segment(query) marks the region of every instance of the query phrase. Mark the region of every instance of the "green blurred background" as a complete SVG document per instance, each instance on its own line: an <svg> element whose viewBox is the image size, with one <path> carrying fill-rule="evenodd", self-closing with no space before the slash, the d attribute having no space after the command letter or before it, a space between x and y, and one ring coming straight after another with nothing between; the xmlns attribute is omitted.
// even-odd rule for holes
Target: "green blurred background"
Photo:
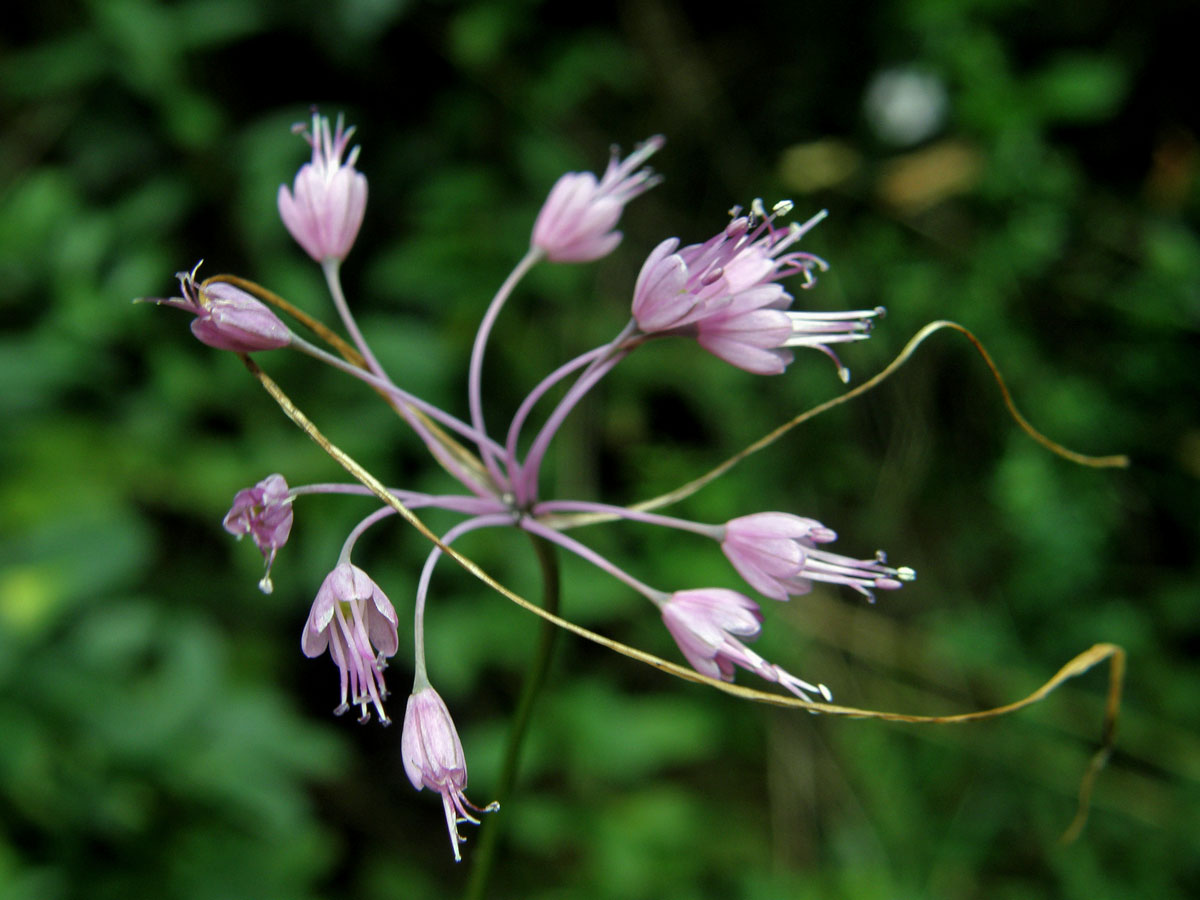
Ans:
<svg viewBox="0 0 1200 900"><path fill-rule="evenodd" d="M261 558L219 528L233 492L276 470L296 484L341 477L229 356L198 345L181 315L128 302L174 291L172 273L195 263L256 279L330 321L319 273L278 222L273 197L306 156L288 127L315 103L356 123L371 194L364 229L343 273L361 323L399 383L462 414L470 339L490 294L523 251L539 204L561 171L602 167L609 146L664 132L663 184L626 211L624 245L600 265L538 269L504 312L488 360L489 419L497 424L544 371L618 331L641 259L664 236L701 241L756 195L831 213L805 243L834 267L801 302L818 309L889 307L874 339L843 354L860 381L884 365L926 320L951 317L973 329L992 351L1031 421L1081 452L1132 454L1129 471L1079 469L1041 450L1008 420L986 369L960 336L940 334L879 391L810 423L673 511L710 522L769 508L818 517L841 534L837 549L858 556L882 547L921 578L869 608L852 592L825 590L768 607L764 654L859 706L942 715L1015 700L1092 642L1117 641L1131 654L1119 742L1080 842L1056 846L1101 725L1106 674L1096 671L1019 715L978 725L925 727L825 719L744 704L564 637L536 717L489 896L633 898L1177 897L1200 892L1200 738L1197 734L1197 342L1200 260L1194 4L924 0L746 4L719 16L670 0L591 5L539 2L45 0L6 11L0 50L0 898L421 898L459 895L471 863L452 864L436 797L412 792L398 760L400 731L335 719L336 669L298 652L310 600L366 500L305 498L269 597L255 590ZM553 494L631 503L684 481L839 387L827 360L808 353L777 379L753 378L684 343L661 342L627 360L570 422L553 457ZM510 714L537 631L533 620L447 564L437 572L429 617L431 675L453 710L467 750L475 802L491 800ZM331 437L392 484L440 492L450 485L374 395L301 359L271 353L260 359ZM659 588L738 584L711 544L637 526L604 527L580 535ZM675 658L669 637L644 601L586 567L564 559L566 615L626 642ZM356 555L398 605L403 648L424 542L390 522L367 536ZM521 535L484 532L460 545L510 586L537 596L536 566ZM399 716L411 667L402 650L390 674Z"/></svg>

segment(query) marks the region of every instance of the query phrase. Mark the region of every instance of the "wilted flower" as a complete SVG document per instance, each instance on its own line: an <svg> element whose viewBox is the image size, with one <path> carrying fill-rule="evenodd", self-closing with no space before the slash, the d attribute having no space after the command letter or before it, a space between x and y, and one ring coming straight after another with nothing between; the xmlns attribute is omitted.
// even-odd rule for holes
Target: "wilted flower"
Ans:
<svg viewBox="0 0 1200 900"><path fill-rule="evenodd" d="M480 823L467 809L477 813L490 812L500 808L497 802L483 808L475 807L466 797L467 773L463 749L451 716L443 700L433 688L428 685L410 695L406 710L402 738L402 754L405 771L417 791L427 788L441 794L452 849L456 861L461 860L459 844L466 839L459 835L457 826L461 822Z"/></svg>
<svg viewBox="0 0 1200 900"><path fill-rule="evenodd" d="M717 587L674 592L661 605L662 619L688 661L700 674L732 682L735 666L741 666L769 682L778 683L792 693L810 702L810 694L818 694L827 701L831 699L830 691L822 684L811 684L770 663L743 644L734 634L747 640L755 640L761 632L761 614L755 601L738 592Z"/></svg>
<svg viewBox="0 0 1200 900"><path fill-rule="evenodd" d="M537 217L530 244L544 252L548 259L559 262L588 262L608 255L619 243L623 234L614 230L626 203L657 184L662 179L647 168L637 168L665 143L663 136L654 136L636 147L634 152L622 162L615 146L604 175L599 180L590 172L564 174L556 182Z"/></svg>
<svg viewBox="0 0 1200 900"><path fill-rule="evenodd" d="M172 298L141 298L146 302L178 308L193 313L196 317L191 324L191 330L200 341L215 348L244 353L285 347L291 342L292 336L288 328L266 305L234 285L220 281L198 284L194 278L200 262L189 272L176 273L183 296Z"/></svg>
<svg viewBox="0 0 1200 900"><path fill-rule="evenodd" d="M291 235L314 260L321 262L331 259L342 260L347 256L355 240L364 216L367 197L367 180L354 168L359 152L357 145L342 161L355 127L345 129L341 114L332 135L328 118L314 112L311 133L303 130L303 125L296 126L312 148L312 160L301 167L295 178L292 191L282 184L276 197L280 216Z"/></svg>
<svg viewBox="0 0 1200 900"><path fill-rule="evenodd" d="M828 344L865 339L880 309L839 313L814 313L786 311L794 299L778 282L791 275L802 274L805 288L815 282L813 271L828 268L822 259L808 253L787 250L824 216L824 212L803 224L780 230L772 225L775 218L791 210L790 202L778 203L769 215L756 199L749 217L737 213L726 228L707 242L678 249L678 238L665 240L648 256L637 279L632 307L635 322L642 333L693 337L710 353L755 374L779 374L792 361L791 347L808 346L821 350L834 359L843 378L849 377Z"/></svg>
<svg viewBox="0 0 1200 900"><path fill-rule="evenodd" d="M285 479L279 474L272 474L253 487L241 490L235 496L230 510L222 522L226 530L240 539L247 534L251 536L266 560L266 571L259 584L264 593L271 593L270 571L278 549L287 542L293 522L292 499Z"/></svg>
<svg viewBox="0 0 1200 900"><path fill-rule="evenodd" d="M832 542L837 537L836 533L814 520L784 513L768 512L741 517L726 523L722 540L722 549L733 565L749 584L761 593L776 600L787 600L789 595L803 594L811 590L813 580L847 585L872 600L874 589L896 589L916 577L915 571L907 567L892 568L885 565L887 559L881 550L872 560L858 560L818 549L815 544Z"/></svg>
<svg viewBox="0 0 1200 900"><path fill-rule="evenodd" d="M362 569L343 561L324 580L313 604L302 635L302 649L306 656L316 657L328 649L341 674L341 702L334 713L341 715L353 704L361 707L360 723L370 719L369 703L374 706L382 723L391 723L381 704L388 694L382 673L386 665L385 658L395 654L398 644L396 612L386 595Z"/></svg>

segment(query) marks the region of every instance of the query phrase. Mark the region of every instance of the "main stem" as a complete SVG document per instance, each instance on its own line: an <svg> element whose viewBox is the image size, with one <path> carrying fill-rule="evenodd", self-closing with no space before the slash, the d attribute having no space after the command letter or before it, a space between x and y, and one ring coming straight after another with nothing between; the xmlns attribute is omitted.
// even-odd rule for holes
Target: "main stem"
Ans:
<svg viewBox="0 0 1200 900"><path fill-rule="evenodd" d="M536 700L545 681L559 629L551 622L542 619L536 652L528 670L512 723L499 782L494 795L502 810L510 797L516 780L521 751ZM495 859L503 819L503 813L486 818L481 826L478 843L472 856L473 866L465 894L466 900L482 900ZM535 534L530 536L541 569L543 585L543 609L557 614L560 598L559 568L555 546Z"/></svg>

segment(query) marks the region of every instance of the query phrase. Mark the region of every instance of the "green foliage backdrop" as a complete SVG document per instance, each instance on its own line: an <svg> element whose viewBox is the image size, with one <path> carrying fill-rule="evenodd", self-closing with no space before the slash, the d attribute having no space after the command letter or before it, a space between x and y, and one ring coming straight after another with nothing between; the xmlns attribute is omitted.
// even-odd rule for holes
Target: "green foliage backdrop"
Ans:
<svg viewBox="0 0 1200 900"><path fill-rule="evenodd" d="M1013 0L765 3L715 18L672 0L588 6L547 2L49 0L6 13L0 67L0 898L441 897L460 893L470 864L452 865L435 797L413 794L398 761L399 732L334 719L335 669L300 656L298 636L313 594L366 501L318 497L302 504L270 597L255 590L260 558L218 527L233 492L276 470L295 484L341 477L229 357L195 343L182 316L128 301L173 290L171 273L195 263L253 278L325 317L320 275L278 223L273 198L305 156L288 127L314 103L357 124L371 193L364 231L343 272L359 320L399 383L461 414L471 335L488 298L525 247L540 200L561 171L602 166L608 146L664 132L663 185L626 211L623 247L601 265L537 270L504 314L487 365L496 422L544 372L621 328L640 261L662 237L706 238L733 204L785 196L831 217L805 241L834 268L803 301L821 309L889 307L875 338L844 355L859 379L879 369L926 320L956 318L990 347L1027 415L1054 438L1083 452L1131 454L1128 472L1081 470L1043 452L1009 422L985 369L959 337L939 335L878 392L813 422L685 503L680 514L713 521L768 508L815 516L838 530L847 554L883 548L921 578L873 607L830 589L769 608L763 652L854 705L939 715L1014 700L1094 641L1124 644L1131 663L1119 744L1080 842L1056 847L1101 721L1105 678L1097 672L1015 717L973 726L921 727L827 719L748 706L564 638L535 720L490 896L536 898L1184 897L1200 889L1200 738L1197 734L1197 330L1200 325L1199 134L1194 94L1195 12L1182 3L1041 5ZM748 377L684 343L636 353L573 418L553 461L560 493L630 503L681 483L839 387L826 361L811 353L778 379ZM431 672L460 724L477 801L489 800L535 622L449 565L436 574L429 623ZM405 428L368 392L283 354L261 359L326 433L393 485L446 489ZM711 545L625 525L586 535L641 577L666 588L737 583ZM565 559L565 614L618 639L674 657L660 622L620 585ZM872 79L895 66L932 78L946 93L945 117L915 146L890 143L863 108ZM404 646L423 541L398 523L370 535L362 561L397 603ZM536 565L517 535L465 537L461 548L511 586L536 596ZM392 674L398 709L409 669L402 650Z"/></svg>

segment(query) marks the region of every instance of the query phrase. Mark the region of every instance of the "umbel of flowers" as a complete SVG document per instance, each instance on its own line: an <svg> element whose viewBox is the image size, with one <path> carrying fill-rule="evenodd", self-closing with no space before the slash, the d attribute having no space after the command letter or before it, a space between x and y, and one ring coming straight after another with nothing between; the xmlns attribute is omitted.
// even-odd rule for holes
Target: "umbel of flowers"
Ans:
<svg viewBox="0 0 1200 900"><path fill-rule="evenodd" d="M822 211L802 224L783 225L791 203L736 208L712 237L688 245L671 236L650 251L630 292L631 318L612 340L565 362L532 387L501 436L484 421L483 361L493 324L524 275L539 262L590 263L611 253L623 239L617 228L624 206L661 180L644 164L665 142L653 136L623 159L615 148L603 174L565 173L553 187L533 225L529 250L485 308L470 356L465 419L425 401L393 382L357 327L338 276L363 221L368 184L356 167L360 148L348 148L354 130L314 113L309 131L299 127L312 149L311 159L278 194L279 215L293 238L323 269L334 307L363 362L359 365L334 355L294 334L272 309L227 278L199 281L196 268L178 275L181 296L151 301L191 312L194 335L209 346L244 353L288 348L308 355L384 394L442 466L460 483L459 491L435 495L396 488L393 495L409 508L436 507L464 516L441 539L447 546L467 532L487 528L518 528L573 553L624 583L652 603L685 659L700 673L730 682L739 667L805 700L831 700L827 686L807 681L756 654L749 646L763 630L760 604L746 594L725 588L685 585L656 589L567 532L595 514L641 526L675 529L716 543L750 590L779 603L810 590L815 581L844 585L874 601L874 591L896 589L916 576L910 568L889 566L882 551L864 560L830 551L836 533L816 520L781 511L748 511L724 523L697 522L586 499L542 498L540 472L558 429L579 401L628 355L662 337L689 340L724 362L756 375L783 374L797 348L814 348L832 359L843 381L850 375L833 347L867 339L883 309L825 312L798 309L785 281L808 291L828 264L797 245L825 215ZM391 722L384 669L398 651L397 612L385 592L351 557L359 537L394 511L382 505L354 527L320 587L301 631L301 648L307 656L329 655L340 674L338 714L357 707L359 721ZM430 682L425 660L424 619L433 571L441 551L435 547L424 563L411 609L414 619L413 686L406 705L401 742L403 765L414 787L440 793L454 857L459 860L459 826L498 806L475 807L467 798L466 758L450 712ZM290 486L279 473L237 493L223 526L238 537L249 534L267 562L260 588L270 591L270 569L291 531L295 502L309 494L369 495L358 483ZM567 383L562 397L526 432L537 406L552 388Z"/></svg>

